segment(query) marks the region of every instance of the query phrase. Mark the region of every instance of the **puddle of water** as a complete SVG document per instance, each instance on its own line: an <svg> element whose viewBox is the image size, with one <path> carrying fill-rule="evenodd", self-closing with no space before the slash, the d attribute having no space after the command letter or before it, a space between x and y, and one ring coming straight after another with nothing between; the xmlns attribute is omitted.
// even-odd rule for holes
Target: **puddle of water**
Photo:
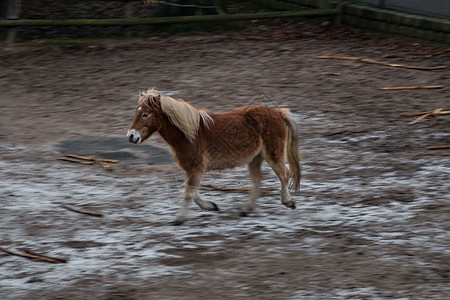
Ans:
<svg viewBox="0 0 450 300"><path fill-rule="evenodd" d="M388 252L392 247L405 246L415 252L425 248L448 255L448 228L435 224L410 223L421 212L424 205L448 198L448 189L443 188L448 182L450 167L448 162L438 161L431 157L416 159L400 158L388 153L365 151L357 152L333 140L320 137L310 139L304 147L304 170L300 195L296 196L297 210L291 211L282 206L279 192L266 193L258 200L255 212L248 218L238 218L239 206L247 200L247 193L226 193L202 188L201 196L218 204L222 211L218 214L199 211L194 205L187 226L174 228L168 224L174 219L183 197L182 178L177 182L160 174L151 174L146 178L124 178L82 166L62 163L28 162L14 159L14 155L28 155L29 149L0 145L0 191L4 196L0 203L0 229L3 245L12 249L27 248L53 256L68 257L69 263L62 265L48 265L10 256L2 256L0 290L16 298L24 297L31 290L57 290L71 285L84 277L102 276L123 282L134 283L147 279L192 272L189 265L168 265L164 260L183 259L183 250L202 251L209 253L221 253L231 243L240 243L242 238L254 239L259 242L246 245L246 251L276 258L292 249L303 249L310 255L325 255L330 244L335 241L333 235L337 228L342 232L365 241L367 245L353 245L355 249L371 247L385 259L398 260L398 254ZM204 181L220 186L250 186L245 166L233 170L207 174ZM334 290L323 293L324 299L331 295L344 299L364 295L374 300L387 296L372 286L367 288ZM99 211L104 214L105 218L94 218L73 213L60 208L59 203L67 203ZM263 168L263 187L279 188L279 182L266 163ZM411 200L401 202L388 199L378 205L375 201L381 197L392 197L404 191ZM294 298L312 299L323 298L316 288L311 294L307 291L298 291ZM388 136L387 132L357 136L358 141ZM413 172L403 172L396 169L397 164L416 166ZM319 114L305 126L324 121L324 117ZM417 264L430 264L416 256ZM269 249L266 245L266 241L274 241ZM366 199L373 200L375 204L367 205ZM234 273L233 266L225 272Z"/></svg>
<svg viewBox="0 0 450 300"><path fill-rule="evenodd" d="M363 288L342 289L336 288L328 288L328 291L324 291L324 288L319 288L322 292L317 292L317 290L311 291L298 291L292 299L303 299L307 300L324 299L333 299L337 300L344 299L361 299L361 296L364 295L362 299L367 299L380 300L388 298L392 298L393 295L389 295L375 287L365 287ZM406 300L410 298L404 297L406 298L401 297L399 298L395 297L395 299L400 300Z"/></svg>
<svg viewBox="0 0 450 300"><path fill-rule="evenodd" d="M84 156L95 156L101 158L114 159L118 159L119 163L132 164L146 164L151 165L158 164L169 164L174 161L172 153L164 149L153 146L148 143L136 145L128 142L125 138L109 138L105 139L91 138L86 138L63 141L54 146L54 149L58 152L64 155L73 154Z"/></svg>

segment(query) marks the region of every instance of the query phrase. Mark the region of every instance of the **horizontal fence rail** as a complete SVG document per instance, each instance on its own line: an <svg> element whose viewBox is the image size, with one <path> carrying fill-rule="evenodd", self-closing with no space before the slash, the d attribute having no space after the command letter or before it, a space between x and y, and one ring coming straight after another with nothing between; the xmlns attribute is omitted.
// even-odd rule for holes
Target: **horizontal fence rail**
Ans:
<svg viewBox="0 0 450 300"><path fill-rule="evenodd" d="M6 32L6 43L15 42L18 28L23 27L42 27L53 26L57 27L78 26L84 27L91 26L121 26L126 36L130 33L129 28L133 26L213 22L226 22L265 19L286 18L315 18L326 17L336 25L344 24L359 28L396 35L400 35L447 44L450 44L450 20L398 12L394 10L384 9L363 5L354 4L341 0L276 0L254 1L260 3L264 2L265 6L273 10L268 12L227 13L222 1L218 0L211 1L215 5L217 14L207 14L180 16L173 16L161 17L156 15L152 17L133 17L133 0L109 0L122 2L123 14L117 18L97 19L20 19L20 0L0 0L16 4L16 6L12 5L8 11L10 17L6 16L5 19L0 19L0 28ZM148 0L149 3L159 3L155 0ZM159 1L164 4L171 1ZM191 6L193 5L177 4L183 6Z"/></svg>
<svg viewBox="0 0 450 300"><path fill-rule="evenodd" d="M0 26L12 27L25 26L122 26L145 25L170 24L202 22L218 22L242 20L264 19L279 18L307 17L326 16L335 16L339 14L339 9L311 9L313 10L293 11L270 12L252 13L224 14L214 15L189 16L167 17L141 18L111 19L77 19L55 20L29 19L7 20L0 20Z"/></svg>

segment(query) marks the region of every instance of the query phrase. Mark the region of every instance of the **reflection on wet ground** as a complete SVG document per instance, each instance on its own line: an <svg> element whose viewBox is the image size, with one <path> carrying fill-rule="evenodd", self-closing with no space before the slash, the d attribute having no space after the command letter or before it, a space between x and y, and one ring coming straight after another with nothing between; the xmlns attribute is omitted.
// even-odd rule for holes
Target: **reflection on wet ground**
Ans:
<svg viewBox="0 0 450 300"><path fill-rule="evenodd" d="M246 282L246 276L260 276L265 272L261 266L270 265L270 271L279 274L274 278L268 277L258 284L268 285L270 291L281 289L280 298L311 299L335 297L345 299L364 295L370 298L397 297L411 288L418 288L422 296L432 295L436 288L446 295L450 290L441 280L449 275L449 221L448 184L450 165L432 156L409 158L400 153L373 151L364 145L364 141L376 139L380 145L390 138L391 132L381 130L374 132L346 134L345 140L335 132L302 141L304 159L301 191L297 197L297 208L294 212L281 205L279 192L265 192L259 200L257 209L249 218L238 217L239 207L246 199L246 193L229 193L207 189L201 191L202 198L214 200L221 209L220 213L203 212L194 206L186 226L174 227L169 224L174 218L183 196L183 173L150 171L147 176L121 176L119 169L111 174L91 166L82 166L56 161L23 159L36 154L33 149L2 144L0 149L1 233L3 246L18 249L27 248L54 256L68 258L68 264L56 265L41 263L2 254L0 268L0 290L11 299L45 295L45 290L70 292L72 286L84 283L99 287L97 296L105 295L105 285L119 282L133 286L155 282L171 285L186 278L200 284L203 275L213 282L236 281L229 291L231 296L252 296L251 284ZM251 186L244 166L233 170L208 174L203 181L226 187ZM394 290L387 286L379 286L375 279L345 278L345 266L358 269L361 276L371 277L369 269L380 273L372 276L404 276L405 290ZM309 273L307 288L289 281L280 282L280 276L292 271ZM104 218L95 218L70 212L59 206L63 203L102 212ZM325 271L340 283L325 290L321 288L321 279L314 283L314 276ZM271 170L265 164L263 186L277 188L279 184ZM305 130L314 130L314 125L325 121L296 116ZM366 287L350 285L362 279ZM169 292L158 291L165 297L178 296ZM360 150L356 152L351 142L358 142ZM430 282L422 282L424 276Z"/></svg>
<svg viewBox="0 0 450 300"><path fill-rule="evenodd" d="M169 151L151 145L147 143L138 145L132 144L123 138L94 138L82 138L78 139L61 141L54 147L58 152L65 155L72 154L84 156L94 156L100 158L117 160L121 163L130 164L146 164L150 165L159 164L168 164L174 162L172 155Z"/></svg>

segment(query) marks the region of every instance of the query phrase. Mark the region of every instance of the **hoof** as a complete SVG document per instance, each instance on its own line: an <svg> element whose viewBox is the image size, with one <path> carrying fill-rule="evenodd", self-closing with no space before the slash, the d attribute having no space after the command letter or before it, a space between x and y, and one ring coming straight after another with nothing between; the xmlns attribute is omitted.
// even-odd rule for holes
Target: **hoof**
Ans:
<svg viewBox="0 0 450 300"><path fill-rule="evenodd" d="M213 211L219 211L219 207L213 202L210 202L213 207L209 210Z"/></svg>
<svg viewBox="0 0 450 300"><path fill-rule="evenodd" d="M296 205L294 201L293 201L289 203L283 203L286 207L291 208L293 211L296 207Z"/></svg>
<svg viewBox="0 0 450 300"><path fill-rule="evenodd" d="M183 224L184 222L184 220L176 220L170 223L172 226L179 226Z"/></svg>
<svg viewBox="0 0 450 300"><path fill-rule="evenodd" d="M238 214L242 217L246 217L250 214L249 213L245 211L242 211Z"/></svg>

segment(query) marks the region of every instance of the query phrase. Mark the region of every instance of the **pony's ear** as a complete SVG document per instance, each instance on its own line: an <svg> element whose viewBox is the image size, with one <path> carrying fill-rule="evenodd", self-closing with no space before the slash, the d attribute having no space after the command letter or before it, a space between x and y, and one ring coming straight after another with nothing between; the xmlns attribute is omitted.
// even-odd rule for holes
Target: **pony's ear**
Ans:
<svg viewBox="0 0 450 300"><path fill-rule="evenodd" d="M140 90L139 89L139 94L140 96L144 96L143 92Z"/></svg>
<svg viewBox="0 0 450 300"><path fill-rule="evenodd" d="M151 99L149 99L150 104L153 106L160 107L160 105L161 95L159 94L152 96Z"/></svg>

